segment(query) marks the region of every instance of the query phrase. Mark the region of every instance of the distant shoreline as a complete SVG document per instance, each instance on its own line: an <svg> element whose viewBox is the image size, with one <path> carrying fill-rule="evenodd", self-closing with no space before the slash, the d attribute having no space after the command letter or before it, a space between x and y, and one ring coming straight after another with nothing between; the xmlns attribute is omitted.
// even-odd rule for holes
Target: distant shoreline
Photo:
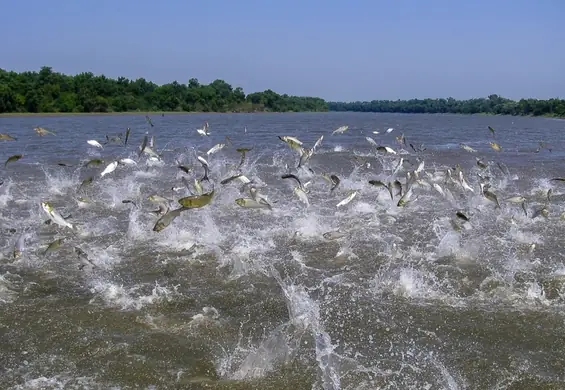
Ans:
<svg viewBox="0 0 565 390"><path fill-rule="evenodd" d="M19 117L61 117L84 116L119 116L150 115L158 116L165 115L180 115L203 114L277 114L314 113L345 113L382 114L424 115L458 115L499 116L520 117L543 118L548 118L565 120L565 117L549 115L511 115L488 113L474 113L470 114L454 113L411 113L389 112L369 112L347 111L327 111L323 112L303 111L278 112L272 111L242 112L220 112L198 111L129 111L125 112L77 112L67 113L63 112L29 113L22 112L12 113L0 113L0 118Z"/></svg>
<svg viewBox="0 0 565 390"><path fill-rule="evenodd" d="M105 116L140 115L159 115L164 114L169 115L192 114L198 114L204 112L185 112L173 111L169 112L157 111L129 111L127 112L74 112L70 113L60 112L55 113L51 112L41 113L27 113L23 112L13 113L0 113L0 118L5 117L46 117L69 116Z"/></svg>

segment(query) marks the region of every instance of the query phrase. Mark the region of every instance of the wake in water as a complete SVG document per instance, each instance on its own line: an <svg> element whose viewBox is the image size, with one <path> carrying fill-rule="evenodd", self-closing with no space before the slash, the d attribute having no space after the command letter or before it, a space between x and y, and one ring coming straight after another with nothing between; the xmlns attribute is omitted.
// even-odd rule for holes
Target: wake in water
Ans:
<svg viewBox="0 0 565 390"><path fill-rule="evenodd" d="M133 387L362 389L501 388L565 384L563 350L553 346L563 324L565 268L559 243L564 227L563 183L550 168L543 175L516 161L494 131L480 143L442 150L411 142L409 134L395 137L392 130L366 138L343 126L332 133L301 136L282 134L263 145L248 135L231 135L217 143L224 136L207 124L187 142L173 138L159 151L158 137L132 132L85 144L87 158L59 165L26 157L8 162L0 192L1 224L0 304L7 345L2 353L2 388L86 388ZM348 147L339 144L344 137L355 137ZM141 147L130 146L141 137Z"/></svg>

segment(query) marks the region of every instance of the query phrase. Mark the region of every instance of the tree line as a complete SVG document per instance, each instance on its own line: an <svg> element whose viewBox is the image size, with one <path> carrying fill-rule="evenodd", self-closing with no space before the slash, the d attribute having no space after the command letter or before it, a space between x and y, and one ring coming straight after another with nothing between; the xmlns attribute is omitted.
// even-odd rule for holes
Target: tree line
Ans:
<svg viewBox="0 0 565 390"><path fill-rule="evenodd" d="M102 112L151 111L220 112L308 112L341 111L402 113L441 113L527 115L538 116L543 115L565 117L565 100L559 99L540 100L536 99L523 99L516 101L494 95L484 98L464 100L446 99L376 100L364 102L329 102L317 97L281 95L269 89L264 91L247 94L239 87L235 88L224 80L216 80L206 85L193 78L184 85L176 81L160 86L143 78L132 80L122 77L115 79L87 72L73 76L56 72L50 67L44 66L37 72L17 72L0 69L0 113Z"/></svg>
<svg viewBox="0 0 565 390"><path fill-rule="evenodd" d="M550 99L546 100L532 99L523 99L516 101L501 97L497 95L491 95L486 98L479 98L464 100L457 100L452 98L444 99L422 99L400 100L377 100L362 102L328 102L328 111L341 111L395 113L442 113L465 114L492 114L505 115L544 116L565 117L565 99Z"/></svg>
<svg viewBox="0 0 565 390"><path fill-rule="evenodd" d="M253 93L246 95L241 87L234 88L223 80L216 80L207 85L201 83L195 78L190 79L186 85L176 81L160 86L143 78L132 80L122 77L115 79L87 72L72 76L56 72L50 67L44 66L37 72L16 72L0 69L0 113L20 112L25 113L78 112L175 111L200 112L248 112L267 111L282 112L327 111L327 104L323 99L312 97L291 96L286 94L281 95L271 90Z"/></svg>

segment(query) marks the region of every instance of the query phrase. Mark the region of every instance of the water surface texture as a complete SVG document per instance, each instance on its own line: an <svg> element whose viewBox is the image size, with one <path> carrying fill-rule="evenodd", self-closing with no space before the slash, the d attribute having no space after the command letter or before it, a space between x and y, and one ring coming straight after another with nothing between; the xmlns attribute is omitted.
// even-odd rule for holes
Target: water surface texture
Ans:
<svg viewBox="0 0 565 390"><path fill-rule="evenodd" d="M12 389L565 389L565 214L565 183L549 179L565 175L565 121L537 118L439 115L326 113L320 114L236 114L152 115L153 128L142 115L0 118L0 132L17 137L17 141L0 141L1 160L22 153L24 158L2 167L0 193L0 389ZM195 156L205 156L210 166L210 182L202 181L203 192L215 191L209 206L185 211L160 233L152 230L159 217L148 197L154 193L170 199L174 209L178 199L189 195L194 183L205 172ZM243 146L250 149L240 169L272 206L272 210L241 208L234 199L251 196L239 179L220 184L237 170ZM297 136L309 149L322 134L323 140L304 168L296 169L299 154L276 136ZM400 181L404 192L412 180L412 198L400 208L398 191L370 185L368 180ZM49 218L40 202L49 201L76 229L45 223ZM137 154L145 132L155 137L155 150L162 155L162 162ZM107 143L102 150L86 143L120 134L131 128L129 144ZM295 181L280 178L291 170L307 188L308 207L294 194ZM100 176L107 163L129 157L138 165L119 165L111 174ZM209 157L205 152L228 136L232 143ZM334 191L321 174L337 175L341 182ZM376 149L365 137L396 150L397 155ZM497 196L501 208L482 194L481 185ZM40 137L32 128L41 126L57 134ZM359 191L350 204L335 206L354 190ZM83 165L94 157L105 160L98 168ZM206 120L209 124L209 137L196 134ZM46 252L47 245L60 238L66 238L59 247ZM506 200L518 195L526 198L524 205ZM332 135L333 130L348 124L346 133ZM462 187L457 172L461 171L470 189ZM91 175L95 180L79 189L80 182ZM188 174L177 168L178 162L193 169ZM18 241L23 252L15 259L14 247ZM488 143L495 140L503 149L496 152ZM476 154L460 148L460 142L477 150ZM406 146L395 139L404 133ZM77 256L76 246L89 258Z"/></svg>

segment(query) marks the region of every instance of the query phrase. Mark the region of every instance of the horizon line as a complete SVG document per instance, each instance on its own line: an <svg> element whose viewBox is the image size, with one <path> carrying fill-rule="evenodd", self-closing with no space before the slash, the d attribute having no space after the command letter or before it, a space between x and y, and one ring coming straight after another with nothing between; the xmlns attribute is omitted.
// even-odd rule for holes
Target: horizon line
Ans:
<svg viewBox="0 0 565 390"><path fill-rule="evenodd" d="M390 99L384 98L365 100L329 100L319 96L309 95L296 95L285 93L282 94L269 88L260 91L256 91L247 93L243 88L233 84L226 80L222 79L214 79L206 84L202 83L201 85L209 85L218 80L224 81L233 88L241 88L246 96L256 93L262 93L270 90L282 96L286 95L290 97L315 98L324 100L327 103L335 103L348 104L359 103L382 102L403 102L414 101L437 100L452 100L460 102L484 99L490 99L491 95L507 101L518 102L521 100L548 101L553 100L565 100L565 97L554 97L542 98L524 97L513 99L509 98L493 93L481 96L476 96L465 98L455 98L451 96L445 97L419 97ZM11 72L19 74L26 73L35 73L39 74L42 68L48 68L54 73L69 77L75 77L80 75L89 73L96 77L104 77L108 79L116 81L122 77L131 82L137 81L142 79L159 87L171 84L175 82L181 85L188 86L188 81L185 83L173 80L163 84L159 84L143 77L131 78L124 76L111 77L107 76L103 73L96 73L92 71L83 71L72 74L59 72L50 66L45 65L36 70L22 70L22 71L0 68L0 71ZM198 78L189 76L188 80L194 79L200 82Z"/></svg>

